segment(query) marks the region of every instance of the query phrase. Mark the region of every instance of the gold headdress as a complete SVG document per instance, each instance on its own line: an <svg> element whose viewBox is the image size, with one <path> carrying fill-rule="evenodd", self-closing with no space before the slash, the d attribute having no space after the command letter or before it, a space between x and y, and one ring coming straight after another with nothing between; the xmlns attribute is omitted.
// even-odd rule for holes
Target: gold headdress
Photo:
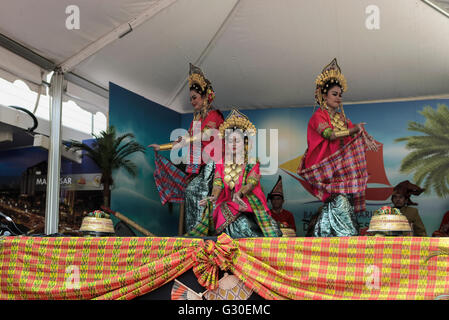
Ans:
<svg viewBox="0 0 449 320"><path fill-rule="evenodd" d="M204 75L200 68L190 63L190 68L188 80L189 86L190 89L194 89L199 92L202 96L206 96L206 99L203 100L203 105L199 111L194 112L194 120L204 119L211 108L210 104L211 104L215 97L215 93L212 87L211 83Z"/></svg>
<svg viewBox="0 0 449 320"><path fill-rule="evenodd" d="M204 75L201 69L198 67L190 63L190 68L188 80L189 84L189 87L191 87L195 85L195 84L198 85L202 92L206 92L207 87L210 86L210 82Z"/></svg>
<svg viewBox="0 0 449 320"><path fill-rule="evenodd" d="M336 58L334 58L331 63L326 66L318 76L315 81L316 85L315 98L318 104L322 107L324 100L322 96L322 92L326 93L328 89L332 84L336 84L340 86L343 92L347 90L347 83L345 78L341 71L340 67L338 65Z"/></svg>
<svg viewBox="0 0 449 320"><path fill-rule="evenodd" d="M242 113L236 109L233 109L228 116L224 122L220 125L219 130L219 134L221 138L224 138L226 129L241 129L246 135L250 135L252 136L256 134L256 129L247 116Z"/></svg>
<svg viewBox="0 0 449 320"><path fill-rule="evenodd" d="M256 132L256 128L251 122L248 117L236 109L233 109L228 116L224 122L220 125L219 130L219 135L222 139L226 137L226 130L241 130L244 136L244 157L244 162L247 163L249 155L248 155L250 147L249 146L248 136L255 136ZM224 180L229 186L232 190L237 182L241 173L244 168L244 163L234 163L234 157L232 157L232 162L226 163Z"/></svg>
<svg viewBox="0 0 449 320"><path fill-rule="evenodd" d="M322 94L326 94L329 89L335 84L340 86L343 92L347 90L347 83L345 78L337 62L335 57L322 71L320 75L316 79L315 84L316 82L315 99L318 104L319 104L320 108L329 111L325 100ZM344 110L342 105L340 105L341 112L343 118L340 118L340 114L336 113L331 117L331 122L336 130L336 134L340 133L344 136L349 134L347 127L347 122Z"/></svg>

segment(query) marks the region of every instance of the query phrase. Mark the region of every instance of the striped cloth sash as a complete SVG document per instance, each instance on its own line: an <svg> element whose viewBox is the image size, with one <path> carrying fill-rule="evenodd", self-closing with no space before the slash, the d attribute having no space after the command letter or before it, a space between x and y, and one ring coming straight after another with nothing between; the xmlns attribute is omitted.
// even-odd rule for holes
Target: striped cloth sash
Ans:
<svg viewBox="0 0 449 320"><path fill-rule="evenodd" d="M305 169L303 167L303 159L298 169L298 174L305 179L306 183L310 185L314 190L314 195L323 201L326 193L333 194L353 194L355 212L362 212L366 210L365 198L365 194L368 178L367 164L365 154L368 142L370 144L370 138L363 130L352 140L342 148L319 163Z"/></svg>
<svg viewBox="0 0 449 320"><path fill-rule="evenodd" d="M167 202L171 202L180 203L184 201L184 197L185 191L187 184L188 175L178 168L171 162L157 152L155 152L155 166L154 177L156 185L158 191L163 205Z"/></svg>
<svg viewBox="0 0 449 320"><path fill-rule="evenodd" d="M281 236L281 233L276 231L280 229L278 229L276 224L272 217L268 213L263 204L257 196L253 194L248 194L247 197L248 200L256 218L256 220L263 233L265 237L277 237Z"/></svg>

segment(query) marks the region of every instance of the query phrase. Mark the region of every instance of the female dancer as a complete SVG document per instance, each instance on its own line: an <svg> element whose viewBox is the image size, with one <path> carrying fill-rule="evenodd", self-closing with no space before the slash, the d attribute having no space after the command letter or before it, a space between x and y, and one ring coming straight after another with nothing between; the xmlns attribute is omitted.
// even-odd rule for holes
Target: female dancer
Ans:
<svg viewBox="0 0 449 320"><path fill-rule="evenodd" d="M315 98L320 107L315 111L308 124L307 137L308 148L298 169L298 174L304 178L310 187L311 193L325 203L322 209L314 228L314 236L318 237L337 236L353 236L358 235L358 228L355 216L356 212L364 211L365 207L364 195L368 178L365 155L366 148L376 149L377 146L372 138L363 129L364 122L355 125L346 117L342 105L342 94L347 88L346 80L335 58L331 63L324 68L316 80Z"/></svg>
<svg viewBox="0 0 449 320"><path fill-rule="evenodd" d="M220 128L220 136L225 138L226 162L216 164L213 186L212 195L200 201L200 205L205 206L202 222L187 235L194 236L204 236L225 233L233 238L256 237L280 237L282 233L274 219L270 215L267 201L260 184L260 170L259 163L249 157L248 136L255 135L256 129L246 116L234 109ZM228 154L232 155L231 159L227 158Z"/></svg>
<svg viewBox="0 0 449 320"><path fill-rule="evenodd" d="M190 96L190 101L194 110L194 117L189 129L189 136L184 139L180 139L175 142L162 145L154 144L148 146L153 147L155 151L170 150L173 148L181 148L188 144L190 145L190 161L185 167L186 174L180 170L167 160L156 154L156 169L155 180L163 203L168 202L184 202L184 224L183 231L188 232L199 222L204 208L199 205L199 201L210 194L215 166L213 161L205 161L201 156L205 147L214 140L207 141L202 138L207 129L218 129L223 122L223 116L221 112L213 107L211 104L215 96L211 83L204 75L200 68L190 64L189 80ZM201 148L195 151L192 143L195 139L199 139ZM194 137L194 125L199 123L200 135ZM169 174L161 173L168 170Z"/></svg>

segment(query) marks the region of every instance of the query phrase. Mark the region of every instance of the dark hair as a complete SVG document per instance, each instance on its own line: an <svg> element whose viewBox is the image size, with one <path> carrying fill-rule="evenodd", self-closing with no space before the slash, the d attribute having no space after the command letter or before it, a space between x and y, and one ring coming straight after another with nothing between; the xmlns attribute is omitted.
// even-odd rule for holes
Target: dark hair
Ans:
<svg viewBox="0 0 449 320"><path fill-rule="evenodd" d="M330 80L325 83L326 84L322 87L321 92L323 94L327 94L333 87L338 86L343 92L343 89L340 83L334 81L333 83L331 80Z"/></svg>
<svg viewBox="0 0 449 320"><path fill-rule="evenodd" d="M205 96L206 92L202 90L200 86L198 84L194 83L190 88L191 91L195 91L197 93L202 96Z"/></svg>
<svg viewBox="0 0 449 320"><path fill-rule="evenodd" d="M201 87L198 83L193 83L190 87L189 89L194 91L201 95L202 97L206 96L207 92L207 90L210 88L213 92L213 89L209 81L207 79L206 81L207 85L203 91Z"/></svg>
<svg viewBox="0 0 449 320"><path fill-rule="evenodd" d="M282 200L284 200L284 199L283 195L277 194L273 195L270 193L269 195L268 193L267 200L272 201L274 197L278 196L281 197Z"/></svg>

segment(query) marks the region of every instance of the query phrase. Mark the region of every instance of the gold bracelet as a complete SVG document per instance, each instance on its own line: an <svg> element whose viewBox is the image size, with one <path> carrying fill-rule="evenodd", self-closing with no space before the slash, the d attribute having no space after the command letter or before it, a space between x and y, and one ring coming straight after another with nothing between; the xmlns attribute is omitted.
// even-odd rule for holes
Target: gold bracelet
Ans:
<svg viewBox="0 0 449 320"><path fill-rule="evenodd" d="M189 144L193 142L197 141L197 137L196 136L192 136L188 135L190 136L184 136L183 139L185 144Z"/></svg>
<svg viewBox="0 0 449 320"><path fill-rule="evenodd" d="M212 189L211 196L217 199L220 194L222 190L222 187L221 187L214 185Z"/></svg>
<svg viewBox="0 0 449 320"><path fill-rule="evenodd" d="M345 129L347 130L335 131L334 133L337 138L339 138L349 136L349 130Z"/></svg>
<svg viewBox="0 0 449 320"><path fill-rule="evenodd" d="M239 192L241 193L243 197L247 195L249 193L254 189L254 186L251 184L247 184L243 186L242 186Z"/></svg>
<svg viewBox="0 0 449 320"><path fill-rule="evenodd" d="M218 187L222 188L224 187L223 180L220 178L215 178L213 181L213 185Z"/></svg>
<svg viewBox="0 0 449 320"><path fill-rule="evenodd" d="M160 151L171 150L173 147L173 143L169 143L161 145L160 144L160 149L159 149Z"/></svg>

